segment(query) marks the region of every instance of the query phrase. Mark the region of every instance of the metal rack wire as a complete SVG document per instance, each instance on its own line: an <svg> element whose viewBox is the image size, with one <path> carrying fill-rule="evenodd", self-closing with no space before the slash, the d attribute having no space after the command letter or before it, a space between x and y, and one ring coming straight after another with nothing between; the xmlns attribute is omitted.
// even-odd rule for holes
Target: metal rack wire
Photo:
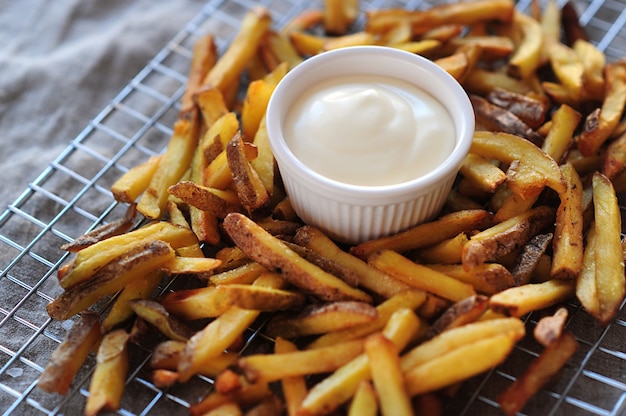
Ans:
<svg viewBox="0 0 626 416"><path fill-rule="evenodd" d="M45 313L45 305L60 293L55 277L57 269L67 258L59 246L109 219L122 217L125 207L117 206L109 191L110 185L126 170L162 150L168 141L184 87L193 44L202 33L213 33L222 49L235 33L245 12L260 3L270 9L277 27L304 9L321 6L321 1L303 2L292 0L209 0L201 12L159 52L112 101L20 195L0 216L0 314L0 411L7 415L76 414L84 407L90 373L94 363L89 361L78 375L70 393L64 397L46 394L36 388L36 383L51 353L62 339L71 322L53 322ZM622 308L616 320L603 329L576 305L571 304L568 328L576 334L581 346L580 350L567 367L559 381L537 395L526 408L527 415L626 415L626 308ZM189 405L208 392L212 384L212 379L197 377L182 387L162 390L150 383L145 367L151 351L148 347L136 346L131 352L132 364L120 415L185 414ZM496 369L464 384L452 401L447 413L457 415L500 414L494 401L502 386L518 375L539 350L535 344L521 343L505 363ZM575 4L591 38L606 54L610 61L626 56L626 1L577 0ZM418 0L408 2L373 0L361 2L363 8L396 6L422 8L437 3ZM251 329L246 347L266 341ZM522 0L518 4L519 9L528 10L531 0ZM528 325L536 323L530 315Z"/></svg>

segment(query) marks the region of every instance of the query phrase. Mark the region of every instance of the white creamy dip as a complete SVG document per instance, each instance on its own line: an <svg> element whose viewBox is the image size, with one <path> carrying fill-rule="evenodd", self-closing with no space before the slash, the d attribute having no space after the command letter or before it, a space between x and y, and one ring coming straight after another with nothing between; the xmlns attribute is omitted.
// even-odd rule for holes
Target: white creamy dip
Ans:
<svg viewBox="0 0 626 416"><path fill-rule="evenodd" d="M377 186L403 183L425 175L443 162L451 153L455 145L455 128L451 116L441 103L423 90L407 82L388 77L367 75L355 76L341 76L315 85L302 94L288 111L283 127L286 143L298 159L313 170L324 176L338 181L355 185Z"/></svg>

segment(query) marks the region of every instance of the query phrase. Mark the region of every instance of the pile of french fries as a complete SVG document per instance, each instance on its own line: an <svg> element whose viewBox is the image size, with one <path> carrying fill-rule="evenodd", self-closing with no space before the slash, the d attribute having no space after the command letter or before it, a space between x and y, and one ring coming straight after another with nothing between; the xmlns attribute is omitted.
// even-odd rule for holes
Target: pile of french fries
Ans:
<svg viewBox="0 0 626 416"><path fill-rule="evenodd" d="M603 326L612 322L625 296L624 251L617 193L626 190L626 123L622 119L626 97L626 62L606 62L603 53L590 43L572 15L572 5L534 4L528 15L516 10L513 0L478 0L437 6L427 10L368 10L364 30L350 31L360 9L355 1L326 0L324 10L307 10L280 29L274 28L268 9L250 10L229 47L219 56L211 34L198 39L193 52L188 84L170 142L163 153L128 171L111 188L116 200L128 204L128 215L63 246L76 255L57 273L63 293L48 306L48 314L58 320L80 317L51 358L37 385L47 392L66 394L88 354L98 351L84 414L91 415L119 408L128 371L129 344L155 340L149 366L153 383L163 389L201 375L215 379L214 388L189 407L193 415L317 415L324 414L375 415L443 414L446 402L463 381L497 366L507 358L519 340L530 336L544 349L517 380L504 388L498 400L503 413L511 416L522 409L529 398L557 375L579 346L567 327L568 311L563 304L577 302ZM440 217L400 233L348 247L336 243L317 229L300 222L288 202L268 142L264 116L271 93L284 74L308 57L330 49L365 44L386 45L426 56L441 65L465 87L475 108L477 126L473 144ZM272 351L243 353L244 332L257 322ZM526 325L522 319L532 311L537 322ZM110 306L95 313L103 299L112 299Z"/></svg>

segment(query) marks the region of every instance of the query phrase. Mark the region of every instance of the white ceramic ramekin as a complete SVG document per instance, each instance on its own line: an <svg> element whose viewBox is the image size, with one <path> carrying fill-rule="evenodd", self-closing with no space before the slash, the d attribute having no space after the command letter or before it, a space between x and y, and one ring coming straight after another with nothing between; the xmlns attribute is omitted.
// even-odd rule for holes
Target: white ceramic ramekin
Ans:
<svg viewBox="0 0 626 416"><path fill-rule="evenodd" d="M338 241L353 244L395 233L433 218L441 210L460 167L469 150L474 132L474 113L467 94L456 80L433 62L420 56L393 48L376 46L356 46L325 52L308 59L291 70L280 82L272 95L267 109L266 120L270 144L278 165L286 190L294 209L303 221L320 229ZM442 164L428 174L410 181L394 185L382 186L360 186L343 183L320 175L303 164L290 150L283 135L283 121L294 100L310 86L327 79L350 74L381 75L407 81L421 88L440 101L452 117L456 132L456 144L451 154Z"/></svg>

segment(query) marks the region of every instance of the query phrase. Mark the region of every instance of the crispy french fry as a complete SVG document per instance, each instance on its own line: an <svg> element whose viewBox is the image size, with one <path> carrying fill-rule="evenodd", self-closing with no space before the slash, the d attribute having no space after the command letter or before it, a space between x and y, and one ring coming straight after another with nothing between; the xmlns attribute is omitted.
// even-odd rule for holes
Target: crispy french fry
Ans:
<svg viewBox="0 0 626 416"><path fill-rule="evenodd" d="M388 250L403 251L427 247L459 234L461 232L470 232L482 229L489 225L491 221L491 216L486 210L469 210L467 211L457 212L445 215L434 221L428 222L391 236L365 242L355 246L350 249L351 253L359 258L366 259L369 255L375 251L386 249Z"/></svg>
<svg viewBox="0 0 626 416"><path fill-rule="evenodd" d="M474 295L455 303L446 310L432 325L429 329L425 338L429 339L445 331L476 321L485 311L488 306L489 298L483 295Z"/></svg>
<svg viewBox="0 0 626 416"><path fill-rule="evenodd" d="M233 84L243 71L251 57L255 53L262 38L271 23L271 16L268 10L263 7L256 7L244 16L239 32L230 44L227 50L218 60L208 73L202 82L203 87L211 87L216 88L224 92L229 86Z"/></svg>
<svg viewBox="0 0 626 416"><path fill-rule="evenodd" d="M557 161L561 160L571 146L574 133L581 119L581 114L569 106L564 104L559 107L552 116L552 122L551 127L542 145L542 149L551 157Z"/></svg>
<svg viewBox="0 0 626 416"><path fill-rule="evenodd" d="M148 160L133 167L123 174L111 187L111 191L115 199L120 202L129 203L134 203L139 197L149 186L152 178L164 156L158 155L149 158Z"/></svg>
<svg viewBox="0 0 626 416"><path fill-rule="evenodd" d="M371 255L368 262L375 267L411 286L437 295L449 300L456 302L471 296L475 295L475 290L471 285L461 282L426 266L415 263L403 256L391 250L385 250Z"/></svg>
<svg viewBox="0 0 626 416"><path fill-rule="evenodd" d="M427 267L438 271L454 278L458 280L472 285L478 293L491 295L514 286L515 282L511 273L506 267L498 263L484 263L467 270L460 264L427 264Z"/></svg>
<svg viewBox="0 0 626 416"><path fill-rule="evenodd" d="M308 389L305 377L301 376L294 376L292 377L284 377L281 381L282 390L285 398L287 414L290 416L296 416L301 402L307 394ZM296 345L283 338L279 337L275 339L274 353L279 354L298 351Z"/></svg>
<svg viewBox="0 0 626 416"><path fill-rule="evenodd" d="M80 317L72 326L65 336L63 340L55 349L37 383L37 386L44 391L50 393L57 393L63 395L67 394L74 378L90 352L95 348L101 338L101 329L99 316L95 313L85 312Z"/></svg>
<svg viewBox="0 0 626 416"><path fill-rule="evenodd" d="M196 104L194 98L195 94L209 70L213 67L217 60L217 50L214 36L210 33L199 38L195 43L193 48L192 59L190 65L186 90L181 99L181 108L180 113L185 114L193 110Z"/></svg>
<svg viewBox="0 0 626 416"><path fill-rule="evenodd" d="M348 416L376 416L378 413L378 408L377 395L370 381L361 381L350 403L348 410Z"/></svg>
<svg viewBox="0 0 626 416"><path fill-rule="evenodd" d="M224 227L236 244L250 257L267 268L280 274L291 283L314 294L324 300L330 301L343 300L371 301L370 296L360 290L351 287L341 280L300 257L276 238L269 234L247 217L241 214L229 214L224 221Z"/></svg>
<svg viewBox="0 0 626 416"><path fill-rule="evenodd" d="M122 329L120 329L109 333L104 336L98 350L95 369L91 377L89 388L89 395L86 402L85 409L85 414L89 416L94 416L98 414L102 411L113 411L118 409L120 405L126 377L128 369L128 354L127 345L129 334Z"/></svg>
<svg viewBox="0 0 626 416"><path fill-rule="evenodd" d="M460 169L461 174L466 178L474 183L481 189L488 192L495 192L499 185L503 183L506 179L506 175L499 167L479 156L469 153Z"/></svg>
<svg viewBox="0 0 626 416"><path fill-rule="evenodd" d="M327 304L304 306L296 316L291 313L287 315L280 315L274 318L270 321L266 330L268 335L275 338L278 337L289 339L310 335L316 335L328 332L341 330L373 321L378 317L378 313L375 307L369 304L361 302L333 302Z"/></svg>
<svg viewBox="0 0 626 416"><path fill-rule="evenodd" d="M406 415L408 416L413 414L410 398L407 393L403 374L401 369L398 348L380 332L367 338L365 342L365 351L368 359L374 385L381 403L381 411L382 415Z"/></svg>
<svg viewBox="0 0 626 416"><path fill-rule="evenodd" d="M617 198L611 183L602 173L596 172L593 177L593 201L595 216L595 230L596 234L595 249L595 270L599 312L598 319L604 325L608 324L615 316L626 294L626 284L624 272L624 261L621 246L621 216Z"/></svg>
<svg viewBox="0 0 626 416"><path fill-rule="evenodd" d="M516 116L532 129L536 129L544 123L548 107L543 101L527 94L523 94L501 88L496 87L489 92L486 96L488 101L498 106L506 109Z"/></svg>
<svg viewBox="0 0 626 416"><path fill-rule="evenodd" d="M55 319L64 320L82 311L98 301L104 296L111 295L122 289L131 282L143 279L146 274L157 270L174 257L174 252L168 244L158 241L147 241L138 245L127 253L112 261L102 268L89 280L72 287L66 290L46 307L48 314Z"/></svg>
<svg viewBox="0 0 626 416"><path fill-rule="evenodd" d="M578 138L578 147L583 155L588 156L595 154L617 126L623 113L626 102L626 68L618 64L607 64L605 67L605 89L604 100L599 113L592 113L587 117L583 131Z"/></svg>
<svg viewBox="0 0 626 416"><path fill-rule="evenodd" d="M554 211L551 207L545 206L539 206L518 216L500 223L483 231L473 235L470 240L463 248L462 259L464 267L468 270L482 263L496 260L510 253L514 250L526 244L535 234L554 220Z"/></svg>
<svg viewBox="0 0 626 416"><path fill-rule="evenodd" d="M166 208L168 197L167 189L178 181L184 174L187 170L192 160L194 152L198 142L197 125L197 116L191 115L189 118L178 120L174 126L174 130L164 154L156 170L152 176L148 187L139 200L137 206L137 210L149 219L160 219L163 215Z"/></svg>
<svg viewBox="0 0 626 416"><path fill-rule="evenodd" d="M155 327L168 338L179 341L186 341L192 336L193 332L186 324L169 314L165 308L159 303L155 301L147 299L137 299L129 301L129 303L134 312L141 318Z"/></svg>
<svg viewBox="0 0 626 416"><path fill-rule="evenodd" d="M538 234L529 240L528 243L523 246L517 257L515 262L511 268L511 274L517 286L520 286L529 283L532 277L533 273L539 262L553 240L553 233L546 233L544 234Z"/></svg>
<svg viewBox="0 0 626 416"><path fill-rule="evenodd" d="M575 286L573 283L554 279L541 283L533 283L508 289L491 296L489 303L492 310L496 312L504 313L510 316L519 317L523 316L531 311L543 309L565 301L571 298L575 293Z"/></svg>
<svg viewBox="0 0 626 416"><path fill-rule="evenodd" d="M525 79L529 77L537 69L541 62L542 53L541 50L543 43L543 32L540 23L531 17L516 10L513 16L512 23L514 31L520 31L521 40L512 56L509 60L508 70L511 75L518 78Z"/></svg>
<svg viewBox="0 0 626 416"><path fill-rule="evenodd" d="M187 181L183 181L169 187L168 192L195 207L203 211L207 211L220 218L226 217L229 213L242 211L241 202L235 192L230 190L222 190L199 185L193 182Z"/></svg>

